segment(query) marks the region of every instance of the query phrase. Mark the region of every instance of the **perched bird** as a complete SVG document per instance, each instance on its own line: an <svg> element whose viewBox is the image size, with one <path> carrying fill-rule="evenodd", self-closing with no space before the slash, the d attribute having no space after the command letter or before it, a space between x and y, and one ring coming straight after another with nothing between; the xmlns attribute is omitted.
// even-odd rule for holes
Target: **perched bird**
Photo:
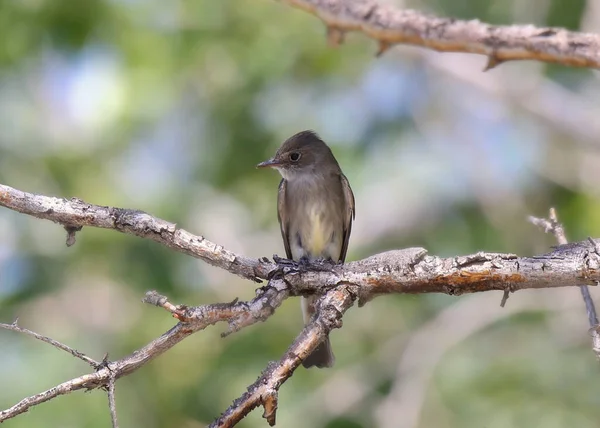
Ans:
<svg viewBox="0 0 600 428"><path fill-rule="evenodd" d="M277 151L274 157L256 166L276 168L283 178L279 184L278 199L278 217L287 258L297 261L312 262L326 260L338 263L345 261L352 224L355 214L355 205L354 196L348 181L329 147L312 131L302 131L287 139ZM303 362L304 367L331 367L335 360L328 337ZM316 297L301 298L304 323L308 323L315 311Z"/></svg>

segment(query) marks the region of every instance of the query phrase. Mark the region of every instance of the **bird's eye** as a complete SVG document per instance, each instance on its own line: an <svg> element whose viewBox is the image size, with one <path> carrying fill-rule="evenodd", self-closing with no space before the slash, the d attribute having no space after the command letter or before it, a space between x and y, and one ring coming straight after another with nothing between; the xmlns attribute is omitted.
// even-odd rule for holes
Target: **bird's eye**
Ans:
<svg viewBox="0 0 600 428"><path fill-rule="evenodd" d="M291 161L296 162L300 159L301 155L301 154L297 152L294 152L290 154L289 157Z"/></svg>

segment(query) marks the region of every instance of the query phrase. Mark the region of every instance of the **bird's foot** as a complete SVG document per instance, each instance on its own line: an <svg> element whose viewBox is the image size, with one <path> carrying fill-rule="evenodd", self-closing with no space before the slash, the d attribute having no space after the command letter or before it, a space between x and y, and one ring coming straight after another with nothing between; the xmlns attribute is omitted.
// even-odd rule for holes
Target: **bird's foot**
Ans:
<svg viewBox="0 0 600 428"><path fill-rule="evenodd" d="M333 272L333 268L338 264L329 258L319 258L312 261L306 260L307 266L306 264L306 269L315 271L320 272ZM301 261L302 263L302 258Z"/></svg>
<svg viewBox="0 0 600 428"><path fill-rule="evenodd" d="M280 257L276 254L274 254L273 257L274 262L280 267L297 267L298 265L299 264L295 261L290 259Z"/></svg>
<svg viewBox="0 0 600 428"><path fill-rule="evenodd" d="M299 260L298 265L300 273L317 272L335 273L334 269L338 264L329 258L319 258L311 260L306 257L304 257Z"/></svg>
<svg viewBox="0 0 600 428"><path fill-rule="evenodd" d="M278 267L269 274L268 279L270 279L288 274L298 273L301 274L311 272L322 272L335 273L334 269L338 264L333 261L329 258L320 258L311 260L307 257L303 257L296 261L284 258L274 255L273 258Z"/></svg>
<svg viewBox="0 0 600 428"><path fill-rule="evenodd" d="M274 254L273 257L274 262L277 264L277 268L270 272L268 276L269 280L277 277L281 277L286 274L300 272L300 268L299 263L293 260L288 259L279 257L278 255Z"/></svg>

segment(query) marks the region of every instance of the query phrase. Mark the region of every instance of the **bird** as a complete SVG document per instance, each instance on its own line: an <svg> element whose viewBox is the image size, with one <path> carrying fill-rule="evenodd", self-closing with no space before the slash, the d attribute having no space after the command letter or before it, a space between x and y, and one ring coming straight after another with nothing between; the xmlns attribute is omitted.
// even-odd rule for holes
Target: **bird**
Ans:
<svg viewBox="0 0 600 428"><path fill-rule="evenodd" d="M277 210L281 233L287 258L297 262L312 263L327 261L335 263L345 263L352 226L355 216L355 199L348 180L342 171L330 148L314 131L306 130L295 134L283 143L272 158L258 164L258 168L272 168L277 170L282 178L278 187ZM322 368L333 366L335 359L328 336L326 338L302 363L305 368L315 367ZM308 323L317 310L315 306L318 298L314 296L301 298L301 304L304 324Z"/></svg>

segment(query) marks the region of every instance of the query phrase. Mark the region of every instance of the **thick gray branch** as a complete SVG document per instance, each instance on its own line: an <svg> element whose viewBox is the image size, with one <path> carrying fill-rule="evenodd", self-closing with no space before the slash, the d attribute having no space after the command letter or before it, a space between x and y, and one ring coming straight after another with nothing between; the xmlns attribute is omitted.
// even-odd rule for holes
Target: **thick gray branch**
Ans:
<svg viewBox="0 0 600 428"><path fill-rule="evenodd" d="M488 69L508 60L535 60L572 66L600 68L600 37L596 34L573 32L558 28L538 27L527 25L495 26L475 20L468 21L431 16L414 10L403 10L389 4L381 4L376 0L283 0L288 4L317 16L327 25L330 43L337 44L343 40L343 33L347 31L360 31L380 43L380 54L394 44L410 44L445 52L461 52L482 54L488 57Z"/></svg>
<svg viewBox="0 0 600 428"><path fill-rule="evenodd" d="M334 287L341 284L352 284L357 286L361 303L381 294L398 293L430 293L435 292L455 295L492 290L504 290L515 291L528 288L548 288L565 286L596 285L600 280L600 256L596 251L593 241L587 240L582 242L559 246L549 253L532 257L518 257L512 254L504 254L480 252L472 255L447 258L426 255L426 250L417 248L389 251L361 260L334 267L331 272L294 273L286 276L286 281L292 285L295 293L310 293L313 289Z"/></svg>
<svg viewBox="0 0 600 428"><path fill-rule="evenodd" d="M112 229L120 232L153 240L175 250L200 259L214 266L220 267L242 277L255 280L259 277L265 278L269 271L273 269L273 265L269 263L262 263L255 259L239 256L208 240L203 237L178 228L176 224L154 217L142 211L121 208L93 205L76 198L67 199L44 196L25 192L0 184L0 205L15 211L61 224L67 229L67 242L69 246L74 242L74 233L84 226Z"/></svg>
<svg viewBox="0 0 600 428"><path fill-rule="evenodd" d="M426 250L418 248L391 251L321 271L297 272L293 269L284 268L291 295L318 293L341 284L350 284L358 286L361 303L379 294L398 293L425 293L438 292L455 295L490 290L505 290L514 291L527 288L544 288L564 286L595 285L600 281L599 265L600 259L592 240L558 247L551 253L533 257L518 257L512 254L480 253L464 256L445 258L427 255ZM59 223L68 228L87 226L111 229L124 233L151 239L177 251L191 255L230 272L252 280L266 279L275 271L277 264L265 258L259 260L238 255L206 239L179 228L174 224L140 211L93 205L77 199L64 199L26 193L0 184L0 205L19 212Z"/></svg>

